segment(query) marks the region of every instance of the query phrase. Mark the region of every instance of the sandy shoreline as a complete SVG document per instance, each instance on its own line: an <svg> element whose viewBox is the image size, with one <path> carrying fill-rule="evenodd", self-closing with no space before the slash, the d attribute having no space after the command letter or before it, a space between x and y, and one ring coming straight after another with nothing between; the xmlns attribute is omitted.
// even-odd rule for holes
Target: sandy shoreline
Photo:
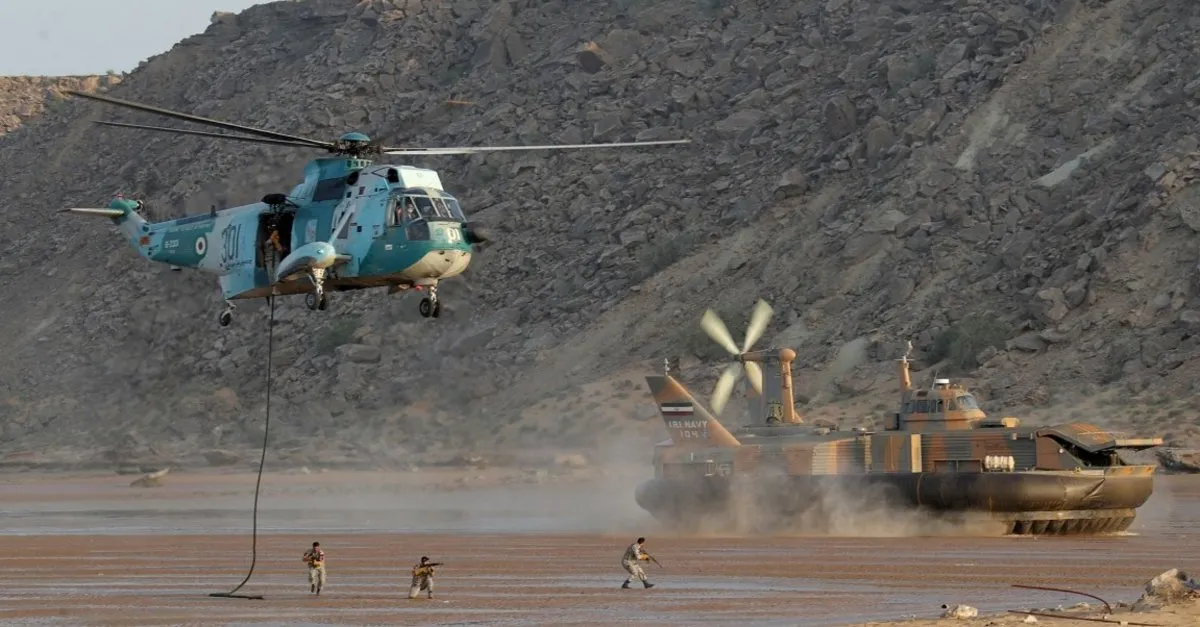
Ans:
<svg viewBox="0 0 1200 627"><path fill-rule="evenodd" d="M241 582L250 563L250 513L254 484L253 473L173 473L161 488L129 488L131 477L99 473L47 476L0 474L0 545L10 583L0 590L0 623L16 625L169 625L206 623L253 625L379 624L598 625L648 621L658 625L889 625L917 627L1020 624L1023 616L1003 614L1004 610L1071 606L1087 599L1067 594L1012 588L1013 583L1063 587L1097 594L1112 603L1136 601L1146 581L1171 567L1193 571L1200 563L1200 481L1187 477L1163 481L1128 535L1074 538L954 537L758 537L682 535L663 531L630 501L639 471L531 481L528 474L446 470L426 473L278 473L265 476L256 570L243 592L265 595L262 601L208 598ZM652 590L621 590L620 552L636 534L650 537L649 547L666 568L648 571L658 586ZM434 602L405 600L408 569L423 554L442 561ZM309 598L301 553L316 538L329 553L329 588L319 599ZM1171 627L1199 625L1195 606L1121 618ZM942 603L974 605L985 618L938 622ZM1042 617L1049 624L1102 624Z"/></svg>
<svg viewBox="0 0 1200 627"><path fill-rule="evenodd" d="M971 551L967 545L919 538L878 541L759 538L652 538L649 546L665 567L648 567L655 590L619 590L624 574L617 562L628 537L595 535L467 535L429 534L273 534L260 537L255 574L241 592L266 596L262 601L208 598L208 593L228 591L244 578L250 557L249 535L0 536L9 583L0 594L0 622L19 625L51 618L73 625L163 625L198 620L245 624L442 624L484 619L488 625L612 624L612 615L664 625L728 624L779 625L939 625L940 603L966 603L986 614L1005 610L1076 605L1080 596L1011 588L1011 580L1101 592L1106 600L1132 602L1140 592L1138 583L1160 572L1170 557L1158 555L1153 568L1128 559L1100 568L1095 558L1062 567L1058 576L1047 571L1086 544L1036 550L1046 556L1028 568L1037 557L1012 541ZM408 569L423 554L441 561L434 601L405 599ZM320 598L307 594L306 572L299 556L315 537L327 551L328 587ZM1149 614L1130 619L1179 626L1194 623L1147 620ZM1196 617L1176 608L1163 619ZM1001 616L980 621L1020 621L1022 616ZM926 619L918 622L887 622L910 615Z"/></svg>

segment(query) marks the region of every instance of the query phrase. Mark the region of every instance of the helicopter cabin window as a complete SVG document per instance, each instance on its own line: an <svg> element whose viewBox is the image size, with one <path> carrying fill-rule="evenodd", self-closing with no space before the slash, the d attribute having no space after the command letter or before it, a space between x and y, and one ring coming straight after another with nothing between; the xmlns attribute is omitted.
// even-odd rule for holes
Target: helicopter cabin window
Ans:
<svg viewBox="0 0 1200 627"><path fill-rule="evenodd" d="M963 395L956 398L959 408L964 410L979 409L979 406L976 400L970 395Z"/></svg>
<svg viewBox="0 0 1200 627"><path fill-rule="evenodd" d="M944 407L944 400L939 398L932 401L933 403L933 413L940 413L944 412L945 408Z"/></svg>

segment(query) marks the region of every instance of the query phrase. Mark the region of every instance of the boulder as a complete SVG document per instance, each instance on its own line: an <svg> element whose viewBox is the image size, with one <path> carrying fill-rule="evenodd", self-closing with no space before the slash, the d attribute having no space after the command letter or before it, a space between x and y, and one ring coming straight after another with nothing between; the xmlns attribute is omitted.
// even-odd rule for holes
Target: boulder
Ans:
<svg viewBox="0 0 1200 627"><path fill-rule="evenodd" d="M1137 611L1148 611L1190 600L1200 599L1200 584L1189 578L1186 573L1176 568L1168 570L1148 581L1145 585L1143 594L1133 605L1132 610Z"/></svg>
<svg viewBox="0 0 1200 627"><path fill-rule="evenodd" d="M1200 451L1170 448L1160 448L1154 451L1159 463L1166 471L1181 473L1200 473Z"/></svg>
<svg viewBox="0 0 1200 627"><path fill-rule="evenodd" d="M144 475L130 483L130 487L139 487L143 488L152 487L161 487L163 484L163 479L169 472L171 468L167 468Z"/></svg>
<svg viewBox="0 0 1200 627"><path fill-rule="evenodd" d="M978 610L974 607L960 604L952 605L943 604L941 607L943 609L942 618L959 619L969 619L978 617Z"/></svg>

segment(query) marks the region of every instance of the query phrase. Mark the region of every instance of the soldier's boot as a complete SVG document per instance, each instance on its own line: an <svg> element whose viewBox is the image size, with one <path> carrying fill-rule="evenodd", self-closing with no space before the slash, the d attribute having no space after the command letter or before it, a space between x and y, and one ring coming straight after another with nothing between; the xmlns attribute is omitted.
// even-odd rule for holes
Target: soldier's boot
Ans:
<svg viewBox="0 0 1200 627"><path fill-rule="evenodd" d="M315 591L316 595L320 595L322 587L321 586L317 586Z"/></svg>
<svg viewBox="0 0 1200 627"><path fill-rule="evenodd" d="M622 589L626 589L630 588L630 580L626 579L628 580L625 580L621 587Z"/></svg>
<svg viewBox="0 0 1200 627"><path fill-rule="evenodd" d="M644 587L646 589L652 588L656 584L651 583L647 581L643 581Z"/></svg>
<svg viewBox="0 0 1200 627"><path fill-rule="evenodd" d="M316 593L316 585L314 584L310 584L310 593Z"/></svg>

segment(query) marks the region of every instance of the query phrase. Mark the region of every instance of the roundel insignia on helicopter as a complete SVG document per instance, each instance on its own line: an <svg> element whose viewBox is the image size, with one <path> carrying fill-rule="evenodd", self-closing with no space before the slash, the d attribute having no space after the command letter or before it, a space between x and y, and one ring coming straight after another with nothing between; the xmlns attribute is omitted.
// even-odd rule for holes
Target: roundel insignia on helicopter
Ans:
<svg viewBox="0 0 1200 627"><path fill-rule="evenodd" d="M194 246L196 254L202 258L204 257L206 251L207 245L206 237L202 235L196 239Z"/></svg>

